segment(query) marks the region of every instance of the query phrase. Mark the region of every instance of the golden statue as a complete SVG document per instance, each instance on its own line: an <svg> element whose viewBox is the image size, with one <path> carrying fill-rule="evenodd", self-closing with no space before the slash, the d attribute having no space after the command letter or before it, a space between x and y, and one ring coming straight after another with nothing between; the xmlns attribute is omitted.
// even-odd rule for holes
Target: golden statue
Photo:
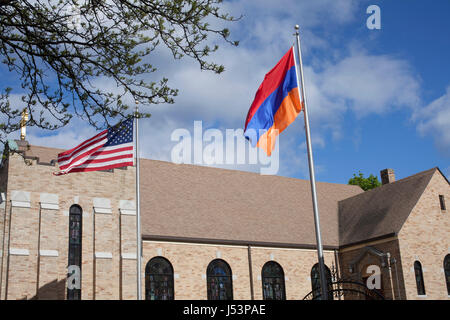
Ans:
<svg viewBox="0 0 450 320"><path fill-rule="evenodd" d="M21 140L25 140L26 134L26 124L28 120L28 112L26 108L25 108L21 114L22 118L20 122L20 126L21 132L20 138Z"/></svg>

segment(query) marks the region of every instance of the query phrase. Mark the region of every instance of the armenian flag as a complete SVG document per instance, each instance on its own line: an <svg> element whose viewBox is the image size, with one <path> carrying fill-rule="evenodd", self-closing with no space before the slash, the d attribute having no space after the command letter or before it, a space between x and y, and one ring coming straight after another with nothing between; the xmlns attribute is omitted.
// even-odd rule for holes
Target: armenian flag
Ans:
<svg viewBox="0 0 450 320"><path fill-rule="evenodd" d="M265 151L269 157L275 146L276 137L293 122L302 109L299 96L298 83L293 47L292 46L273 69L266 74L264 80L257 91L253 102L248 112L245 124L244 135L250 142L253 147L257 146Z"/></svg>

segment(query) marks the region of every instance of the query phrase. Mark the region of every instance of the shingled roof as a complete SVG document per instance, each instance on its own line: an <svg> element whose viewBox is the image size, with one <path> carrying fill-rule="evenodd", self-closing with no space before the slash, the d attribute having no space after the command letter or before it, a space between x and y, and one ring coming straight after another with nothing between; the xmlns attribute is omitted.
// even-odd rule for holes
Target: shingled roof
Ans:
<svg viewBox="0 0 450 320"><path fill-rule="evenodd" d="M436 168L431 169L388 184L386 184L339 202L339 245L343 246L395 233L398 233L425 189L434 173L440 169Z"/></svg>
<svg viewBox="0 0 450 320"><path fill-rule="evenodd" d="M141 159L141 192L142 234L144 238L157 239L189 239L236 243L261 243L311 247L316 244L310 186L310 181L276 176L263 176L255 173L182 164L178 165L169 162ZM322 237L324 247L335 248L398 233L432 177L439 168L434 168L365 192L357 186L317 182L317 187ZM56 149L31 145L26 149L25 156L37 158L39 163L50 163L62 149Z"/></svg>
<svg viewBox="0 0 450 320"><path fill-rule="evenodd" d="M190 165L177 165L172 163L144 159L141 163L141 188L142 232L144 236L163 236L229 240L247 242L259 242L316 246L310 185L310 181L276 176L265 176L255 173ZM338 201L363 192L358 186L317 182L317 188L323 246L338 247Z"/></svg>
<svg viewBox="0 0 450 320"><path fill-rule="evenodd" d="M255 173L200 166L180 164L146 159L141 159L141 208L142 236L157 238L210 239L246 243L255 242L311 247L316 245L310 184L309 180L305 180L275 176L265 176ZM317 182L317 188L323 246L337 248L339 243L338 226L338 201L348 198L363 192L361 187L321 182ZM63 150L30 145L25 155L39 158L39 162L49 162L57 157L57 153Z"/></svg>

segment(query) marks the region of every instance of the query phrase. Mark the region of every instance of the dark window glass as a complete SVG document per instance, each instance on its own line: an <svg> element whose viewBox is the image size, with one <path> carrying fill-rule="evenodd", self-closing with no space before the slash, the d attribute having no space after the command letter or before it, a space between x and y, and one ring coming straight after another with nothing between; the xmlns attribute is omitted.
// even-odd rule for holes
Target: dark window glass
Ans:
<svg viewBox="0 0 450 320"><path fill-rule="evenodd" d="M311 274L311 281L313 294L313 298L315 299L321 296L320 274L320 268L318 263L312 267ZM333 300L333 293L331 292L332 288L332 281L331 272L329 268L325 265L325 269L329 294L328 295L328 300Z"/></svg>
<svg viewBox="0 0 450 320"><path fill-rule="evenodd" d="M262 271L263 300L286 300L285 289L285 284L284 273L282 268L277 262L269 261L263 266Z"/></svg>
<svg viewBox="0 0 450 320"><path fill-rule="evenodd" d="M415 261L414 263L414 267L416 282L418 295L424 295L426 294L425 289L423 275L421 263L419 261Z"/></svg>
<svg viewBox="0 0 450 320"><path fill-rule="evenodd" d="M71 288L67 287L67 300L81 300L81 274L82 260L81 262L82 254L82 212L81 208L77 205L73 205L70 209L69 214L69 239L68 262L68 267L72 266L76 266L79 270L79 274L71 268L71 273L67 277L76 276L80 278L77 280L73 279ZM74 284L78 283L78 285Z"/></svg>
<svg viewBox="0 0 450 320"><path fill-rule="evenodd" d="M216 259L209 264L207 268L207 292L208 300L233 300L232 277L231 269L225 261L220 259Z"/></svg>
<svg viewBox="0 0 450 320"><path fill-rule="evenodd" d="M445 200L444 195L439 195L440 204L441 210L446 210Z"/></svg>
<svg viewBox="0 0 450 320"><path fill-rule="evenodd" d="M448 254L444 259L444 270L446 282L448 295L450 295L450 254Z"/></svg>
<svg viewBox="0 0 450 320"><path fill-rule="evenodd" d="M174 300L174 277L173 268L170 262L166 259L162 257L154 257L147 263L145 271L145 296L146 300Z"/></svg>

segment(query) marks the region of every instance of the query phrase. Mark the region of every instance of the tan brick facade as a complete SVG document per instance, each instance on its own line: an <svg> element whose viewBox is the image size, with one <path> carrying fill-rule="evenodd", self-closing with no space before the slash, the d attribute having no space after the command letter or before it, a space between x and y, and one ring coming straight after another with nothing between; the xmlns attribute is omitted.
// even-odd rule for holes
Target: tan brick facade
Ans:
<svg viewBox="0 0 450 320"><path fill-rule="evenodd" d="M66 295L66 282L68 258L69 209L72 204L79 204L83 210L82 231L82 299L119 299L122 293L123 297L134 298L129 292L135 292L135 283L126 280L133 276L131 269L135 271L135 260L127 260L121 265L121 251L136 252L135 216L121 215L119 200L135 201L135 189L134 168L130 167L126 170L114 170L114 172L99 172L57 177L52 174L55 170L55 166L41 165L34 161L28 166L20 155L14 154L3 168L2 179L7 180L4 176L8 176L5 208L1 209L2 232L1 236L3 249L1 271L1 299L30 299L35 298L64 299ZM42 193L58 195L58 209L41 209L40 198ZM94 198L110 199L110 213L95 213ZM15 203L11 196L16 191L23 191L30 194L29 209L26 203ZM121 266L124 272L120 273Z"/></svg>
<svg viewBox="0 0 450 320"><path fill-rule="evenodd" d="M449 299L445 282L443 266L444 258L450 251L450 211L448 207L445 211L440 209L439 195L443 195L447 202L450 203L450 188L448 183L442 175L436 172L424 192L422 196L412 211L408 219L405 223L398 237L399 241L405 280L406 298L414 300L427 299ZM413 267L416 260L421 262L423 270L423 274L426 293L424 297L418 296L417 291Z"/></svg>
<svg viewBox="0 0 450 320"><path fill-rule="evenodd" d="M388 239L366 243L365 244L341 249L339 254L341 273L342 278L360 282L364 282L364 278L368 275L367 266L375 265L379 267L381 272L381 292L386 299L405 299L405 292L403 282L403 274L398 240L395 238L388 238Z"/></svg>
<svg viewBox="0 0 450 320"><path fill-rule="evenodd" d="M416 204L398 234L390 238L347 247L340 250L340 263L343 277L361 280L361 274L366 266L370 264L380 265L382 259L387 264L382 268L383 290L386 298L417 300L429 299L438 300L445 300L450 298L447 291L443 266L445 256L450 253L450 225L449 210L440 210L439 195L443 195L446 200L450 199L450 188L448 182L439 171L436 171ZM419 261L422 266L426 295L420 296L418 294L414 269L414 261ZM388 262L386 258L381 259L366 249L369 247L374 248L384 253L389 253L392 261ZM362 255L361 259L355 266L356 270L349 272L350 264Z"/></svg>
<svg viewBox="0 0 450 320"><path fill-rule="evenodd" d="M143 250L143 270L145 270L145 265L152 257L161 256L169 260L173 267L175 276L174 283L176 299L207 299L207 288L206 271L210 262L218 258L225 260L231 266L233 281L233 299L240 300L247 300L251 299L250 275L248 246L238 246L203 244L144 241ZM286 299L300 300L311 291L311 282L310 275L311 269L317 261L317 254L316 250L260 247L250 247L254 299L262 300L262 286L261 273L263 265L269 261L275 261L282 266L285 276ZM330 267L335 264L333 251L325 251L325 263ZM143 293L145 288L143 284Z"/></svg>
<svg viewBox="0 0 450 320"><path fill-rule="evenodd" d="M69 208L76 203L82 208L82 299L136 299L136 215L132 205L135 200L135 169L130 167L109 172L94 172L57 177L52 175L55 170L54 166L38 164L35 159L28 166L18 154L11 156L0 171L0 191L5 193L5 201L0 205L1 273L0 299L65 299L68 255ZM341 278L361 280L368 265L379 265L382 271L382 291L387 299L448 299L443 270L443 259L450 249L450 235L449 210L440 211L438 195L443 195L450 205L449 184L440 173L436 172L399 234L372 241L325 250L325 263L330 269L339 268ZM218 243L190 242L163 240L143 240L142 292L145 292L145 268L148 261L160 255L170 261L174 271L174 283L175 299L207 299L206 269L211 261L218 258L225 260L231 268L233 277L233 298L239 300L252 298L263 299L261 270L266 262L274 261L282 266L285 277L286 299L303 299L311 290L311 269L317 261L317 252L312 248L298 244L296 247L255 245ZM412 267L415 260L420 260L424 268L426 297L418 297ZM390 261L385 257L377 256L376 252L389 253ZM51 199L49 205L42 202Z"/></svg>

